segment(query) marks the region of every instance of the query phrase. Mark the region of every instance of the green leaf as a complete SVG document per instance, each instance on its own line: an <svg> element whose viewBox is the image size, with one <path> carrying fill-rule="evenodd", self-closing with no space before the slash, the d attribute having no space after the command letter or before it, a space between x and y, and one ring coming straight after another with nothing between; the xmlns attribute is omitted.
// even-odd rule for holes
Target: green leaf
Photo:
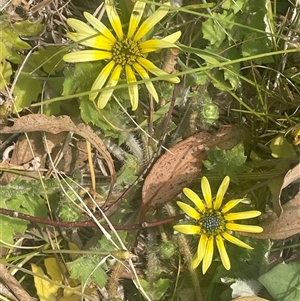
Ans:
<svg viewBox="0 0 300 301"><path fill-rule="evenodd" d="M85 97L81 99L80 104L81 117L84 122L88 124L90 124L89 123L97 126L102 129L103 128L110 128L100 117L95 104L94 102L90 100L86 97Z"/></svg>
<svg viewBox="0 0 300 301"><path fill-rule="evenodd" d="M124 164L118 172L116 181L115 185L119 185L122 187L126 187L126 186L131 184L132 183L136 180L139 168L139 163L135 157L127 153L125 153L126 160Z"/></svg>
<svg viewBox="0 0 300 301"><path fill-rule="evenodd" d="M243 57L251 56L269 52L273 50L272 45L271 39L269 37L270 33L266 23L265 22L267 15L266 0L264 1L248 1L245 9L245 13L247 13L252 17L248 20L247 24L250 28L244 28L243 32L244 36L244 41L242 44L242 51ZM267 56L256 60L257 63L269 63L274 61L272 56ZM254 29L259 30L263 32L254 31Z"/></svg>
<svg viewBox="0 0 300 301"><path fill-rule="evenodd" d="M97 62L95 63L78 63L69 66L64 69L64 73L65 79L63 85L63 95L71 95L77 93L89 91L98 74L100 73L102 64Z"/></svg>
<svg viewBox="0 0 300 301"><path fill-rule="evenodd" d="M232 28L233 24L228 22L229 21L233 22L234 18L234 14L228 11L224 11L222 14L218 13L212 13L212 18L209 19L202 23L202 28L203 38L207 39L210 43L212 45L219 47L225 39L227 35L227 29L228 29Z"/></svg>
<svg viewBox="0 0 300 301"><path fill-rule="evenodd" d="M90 123L99 127L102 132L104 137L114 138L117 139L117 142L119 145L127 141L129 136L132 135L126 131L123 131L123 129L127 129L128 117L123 113L118 105L113 101L109 102L104 109L100 113L95 104L95 102L91 101L86 97L81 99L80 104L81 117L86 123Z"/></svg>
<svg viewBox="0 0 300 301"><path fill-rule="evenodd" d="M259 282L261 282L268 291L273 298L277 301L281 301L300 300L300 277L299 279L300 271L300 263L294 263L284 264L280 264L258 278Z"/></svg>
<svg viewBox="0 0 300 301"><path fill-rule="evenodd" d="M218 264L217 270L210 285L209 290L213 289L213 283L220 283L222 278L225 279L256 279L262 274L261 271L265 271L269 264L266 254L268 254L270 250L272 245L270 241L265 239L266 240L252 238L248 237L235 235L239 239L248 244L254 248L253 250L245 249L238 246L229 242L225 243L226 248L231 264L231 270L226 270L222 264L220 259L218 258L216 263ZM242 211L240 207L241 207L239 203L237 211ZM212 300L220 300L219 298L209 299Z"/></svg>
<svg viewBox="0 0 300 301"><path fill-rule="evenodd" d="M11 65L8 61L4 60L5 61L0 62L0 75L1 73L0 80L0 89L3 89L5 86L6 85L10 84L10 78L12 74L12 70Z"/></svg>
<svg viewBox="0 0 300 301"><path fill-rule="evenodd" d="M111 127L108 122L107 122L100 116L96 106L95 102L90 100L86 97L85 97L81 99L80 104L81 117L84 122L88 124L92 124L100 128L103 133L105 137L116 138L118 139L121 133ZM108 104L104 110L101 110L101 112L106 119L107 120L116 126L118 126L115 122L114 118L115 119L122 119L122 116L118 116L117 112L112 118L111 114L112 115L109 109L110 105L109 102Z"/></svg>
<svg viewBox="0 0 300 301"><path fill-rule="evenodd" d="M98 256L85 256L68 263L67 262L67 266L70 272L70 274L71 278L75 279L79 279L82 283L86 283L88 285L93 282L99 286L101 288L102 288L106 285L108 277L104 271L101 267L102 266L98 266L102 258Z"/></svg>
<svg viewBox="0 0 300 301"><path fill-rule="evenodd" d="M238 183L238 180L236 174L243 172L248 172L251 170L244 166L247 158L244 154L244 148L242 142L234 147L230 150L223 150L217 147L214 149L207 149L208 160L203 161L204 166L209 170L216 172L221 176L228 175L234 183Z"/></svg>
<svg viewBox="0 0 300 301"><path fill-rule="evenodd" d="M37 191L35 186L38 183L34 182L27 182L17 179L5 186L1 186L1 190L0 207L35 216L43 218L46 218L48 211L44 200ZM5 242L6 243L13 244L14 235L18 233L19 234L24 234L28 225L31 222L2 215L1 214L0 223L0 235L1 243Z"/></svg>
<svg viewBox="0 0 300 301"><path fill-rule="evenodd" d="M233 10L234 14L235 14L243 9L245 2L244 0L225 0L224 2L223 0L222 7L223 9L228 10L230 9Z"/></svg>
<svg viewBox="0 0 300 301"><path fill-rule="evenodd" d="M15 100L15 110L18 112L27 107L31 105L30 104L38 99L38 96L41 92L41 86L40 81L29 76L21 73L15 86L14 92Z"/></svg>
<svg viewBox="0 0 300 301"><path fill-rule="evenodd" d="M22 58L18 51L26 50L31 48L31 46L27 43L21 40L17 34L14 31L9 21L4 21L0 23L1 40L0 41L0 61L3 61L4 59L8 59L14 63L19 64L17 63L22 63Z"/></svg>
<svg viewBox="0 0 300 301"><path fill-rule="evenodd" d="M28 21L30 20L26 20L19 22L15 22L13 25L13 27L16 33L20 36L24 36L29 37L38 36L44 29L44 25L40 23L43 21L43 18L40 18L40 19L34 22Z"/></svg>
<svg viewBox="0 0 300 301"><path fill-rule="evenodd" d="M297 158L297 155L295 150L291 143L288 142L286 138L282 135L279 136L274 138L273 138L270 144L270 148L272 152L272 156L275 158L285 158L287 159L292 158Z"/></svg>
<svg viewBox="0 0 300 301"><path fill-rule="evenodd" d="M208 63L217 67L218 67L219 63L228 61L229 60L220 55L218 55L218 48L217 51L211 51L208 46L206 50L190 47L184 45L180 45L180 48L184 51L190 53L192 53L198 56ZM180 59L178 59L178 63L183 70L190 70L190 68L185 65Z"/></svg>
<svg viewBox="0 0 300 301"><path fill-rule="evenodd" d="M96 247L92 251L98 251L102 254L104 253L108 255L91 255L82 257L66 264L70 272L72 278L79 279L83 283L87 283L88 286L92 282L96 283L101 288L105 286L107 282L108 277L104 270L108 269L105 260L105 256L109 255L111 251L116 251L115 246L103 236L98 242ZM118 233L123 242L127 234L124 230ZM112 241L118 241L114 234L110 232ZM101 265L98 264L102 261Z"/></svg>
<svg viewBox="0 0 300 301"><path fill-rule="evenodd" d="M221 70L224 70L224 76L225 80L228 80L231 85L233 89L237 89L241 87L241 82L239 77L240 69L240 63L233 63L233 64L222 67ZM227 51L226 52L226 57L230 59L232 61L239 58L240 57L240 53L238 52L237 48L231 48Z"/></svg>
<svg viewBox="0 0 300 301"><path fill-rule="evenodd" d="M208 19L208 20L202 23L202 26L203 38L208 39L211 45L215 45L215 44L219 46L223 41L226 37L226 35L224 31L220 29L220 27L216 22L216 21L212 19Z"/></svg>
<svg viewBox="0 0 300 301"><path fill-rule="evenodd" d="M166 292L170 286L170 279L159 278L154 284L152 288L152 286L150 287L148 282L146 280L142 279L140 279L140 282L142 286L148 295L152 297L151 300L156 301L157 301L161 300L163 296Z"/></svg>
<svg viewBox="0 0 300 301"><path fill-rule="evenodd" d="M55 75L57 71L58 72L63 69L63 67L67 64L63 61L63 57L67 52L67 51L65 47L50 46L50 47L45 48L41 48L41 49L33 53L29 58L26 64L27 68L30 68L30 72L33 70L39 69L41 68L46 74L47 75Z"/></svg>

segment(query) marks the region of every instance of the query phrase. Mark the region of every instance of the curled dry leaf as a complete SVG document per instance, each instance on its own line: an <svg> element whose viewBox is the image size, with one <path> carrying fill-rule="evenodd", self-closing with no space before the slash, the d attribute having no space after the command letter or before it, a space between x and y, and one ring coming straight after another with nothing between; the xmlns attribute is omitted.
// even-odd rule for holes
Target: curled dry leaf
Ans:
<svg viewBox="0 0 300 301"><path fill-rule="evenodd" d="M272 213L270 217L265 220L261 225L264 229L263 233L257 234L251 234L251 236L263 239L285 239L300 232L300 190L295 196L295 197L282 206L283 208L283 212L279 218L275 212ZM282 185L281 190L286 187L291 183L295 181L300 179L300 164L299 164L287 172Z"/></svg>
<svg viewBox="0 0 300 301"><path fill-rule="evenodd" d="M12 166L18 167L17 170L24 170L29 172L31 177L38 177L39 175L38 170L43 170L45 165L44 154L44 149L41 135L38 133L29 133L27 136L23 135L20 136L14 146L11 157L9 156L3 156L3 161L0 165L1 168L8 166L4 163L8 163L9 160L9 164L12 168ZM4 172L0 178L0 185L5 185L18 177L18 175L10 172ZM25 177L25 173L22 175L27 179L25 180L30 180L30 177ZM2 133L1 129L0 133ZM6 148L9 149L10 147Z"/></svg>
<svg viewBox="0 0 300 301"><path fill-rule="evenodd" d="M234 125L224 126L214 135L204 131L190 137L180 142L170 149L157 160L149 174L145 180L142 191L142 208L140 218L142 222L145 216L150 210L154 209L175 198L181 192L183 188L188 186L198 177L202 167L202 161L206 159L205 147L209 148L218 147L222 149L230 149L243 140L247 133L242 127Z"/></svg>
<svg viewBox="0 0 300 301"><path fill-rule="evenodd" d="M172 49L167 49L166 53L167 53L165 60L165 62L163 66L163 70L166 72L171 74L172 73L176 72L175 65L176 67L177 62L177 58L180 52L180 50L175 48L170 48Z"/></svg>
<svg viewBox="0 0 300 301"><path fill-rule="evenodd" d="M53 116L49 117L45 115L39 114L31 114L29 115L23 116L15 120L14 126L7 126L2 129L0 133L4 134L13 133L20 133L29 132L44 131L49 133L56 134L63 132L72 132L82 137L90 142L99 152L103 157L107 163L111 176L111 188L115 180L115 170L112 158L110 154L107 150L105 145L103 142L94 132L89 126L81 122L74 121L68 116L59 116L57 117Z"/></svg>
<svg viewBox="0 0 300 301"><path fill-rule="evenodd" d="M295 181L300 179L300 163L293 168L288 171L285 176L283 182L280 192L280 196L281 196L282 190L290 184Z"/></svg>

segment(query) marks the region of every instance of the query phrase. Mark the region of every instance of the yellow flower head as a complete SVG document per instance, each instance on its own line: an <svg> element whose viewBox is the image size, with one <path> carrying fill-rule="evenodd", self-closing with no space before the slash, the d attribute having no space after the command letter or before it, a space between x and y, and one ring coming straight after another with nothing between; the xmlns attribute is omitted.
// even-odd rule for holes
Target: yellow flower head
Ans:
<svg viewBox="0 0 300 301"><path fill-rule="evenodd" d="M89 96L90 100L94 100L99 95L97 102L98 107L101 109L105 107L113 92L114 88L117 84L120 78L122 71L125 71L126 81L130 84L128 88L132 109L136 110L138 103L138 88L136 82L136 74L140 76L144 81L149 79L148 71L157 76L164 76L168 74L154 65L152 62L145 58L145 54L164 48L179 48L174 44L179 38L182 32L178 31L160 40L155 39L143 40L146 34L168 13L170 4L166 3L152 14L138 27L144 12L146 3L140 1L136 1L130 19L128 29L126 35L123 31L122 24L112 0L105 0L106 9L108 17L114 32L113 34L104 24L86 11L84 15L90 25L76 19L71 18L67 20L68 25L76 31L75 33L68 32L68 37L72 40L82 45L94 48L90 50L83 50L67 54L63 59L67 62L84 62L102 60L107 60L108 62L96 79L91 89L93 93ZM144 82L149 92L158 103L158 95L151 81ZM171 76L165 79L173 83L180 83L179 77ZM105 86L111 88L100 92L93 92L93 90L100 89Z"/></svg>
<svg viewBox="0 0 300 301"><path fill-rule="evenodd" d="M196 268L203 260L202 271L204 275L211 264L214 251L214 241L216 243L223 266L228 270L232 267L224 244L224 239L237 245L249 249L253 248L232 235L232 231L259 233L264 230L258 226L238 224L234 221L239 220L253 218L259 216L262 212L255 210L240 212L229 213L230 210L240 203L244 199L236 199L228 202L222 207L223 199L231 180L227 175L223 180L219 188L215 198L213 201L210 185L206 177L201 178L201 186L202 192L205 202L203 202L195 192L188 188L183 188L183 193L193 202L197 209L195 209L185 203L178 201L177 204L187 215L196 220L196 224L192 225L175 225L174 229L184 234L200 235L197 252L192 261L192 268Z"/></svg>

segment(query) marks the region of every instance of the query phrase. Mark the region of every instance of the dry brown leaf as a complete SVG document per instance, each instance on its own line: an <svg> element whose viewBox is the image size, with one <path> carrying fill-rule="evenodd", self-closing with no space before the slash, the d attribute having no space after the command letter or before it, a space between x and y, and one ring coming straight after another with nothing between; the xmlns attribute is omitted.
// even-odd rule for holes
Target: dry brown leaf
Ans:
<svg viewBox="0 0 300 301"><path fill-rule="evenodd" d="M147 212L162 205L167 202L175 198L181 192L183 188L190 185L200 174L202 165L202 161L206 159L205 147L213 148L217 146L222 149L230 149L245 138L246 132L241 126L223 126L216 134L212 135L207 132L201 132L186 139L180 142L170 149L157 160L149 174L145 180L143 187L142 194L143 203L140 218L142 222Z"/></svg>
<svg viewBox="0 0 300 301"><path fill-rule="evenodd" d="M274 211L271 216L260 225L265 229L262 233L258 234L251 234L251 236L263 239L285 239L300 232L300 190L295 197L282 206L284 212L278 217ZM291 183L295 181L300 179L300 164L299 164L287 172L283 181L283 184L280 191Z"/></svg>
<svg viewBox="0 0 300 301"><path fill-rule="evenodd" d="M18 133L29 132L44 131L49 133L56 134L63 132L72 132L82 137L90 142L99 152L103 157L107 163L111 176L111 188L115 180L115 170L114 166L113 161L110 154L107 150L105 145L101 139L97 136L89 126L81 122L77 122L72 120L69 116L59 116L57 117L53 116L49 117L45 115L39 114L31 114L29 115L23 116L15 120L14 126L7 126L2 129L0 133L4 134L11 133Z"/></svg>
<svg viewBox="0 0 300 301"><path fill-rule="evenodd" d="M297 165L293 168L288 171L285 176L283 182L280 192L280 196L283 189L293 182L300 179L300 163L297 164L299 165Z"/></svg>
<svg viewBox="0 0 300 301"><path fill-rule="evenodd" d="M173 49L167 49L166 54L165 62L163 66L163 70L166 72L171 74L172 73L176 72L175 65L176 67L177 62L177 58L180 52L180 50L175 48L171 48Z"/></svg>
<svg viewBox="0 0 300 301"><path fill-rule="evenodd" d="M29 171L31 167L31 162L38 159L38 170L44 169L44 153L45 155L41 134L39 133L31 133L26 137L25 135L21 135L16 143L11 157L9 162L11 166L15 165L22 169ZM5 185L13 180L18 177L18 174L14 174L9 172L4 172L0 178L0 185ZM39 174L36 168L33 168L30 173L30 176L34 177L38 177ZM25 178L28 180L31 178L27 177ZM0 130L0 133L2 133L2 130Z"/></svg>
<svg viewBox="0 0 300 301"><path fill-rule="evenodd" d="M259 234L251 234L252 237L263 239L285 239L300 232L300 191L296 196L287 203L283 205L283 212L281 216L277 217L276 213L273 212L271 216L259 225L265 230Z"/></svg>

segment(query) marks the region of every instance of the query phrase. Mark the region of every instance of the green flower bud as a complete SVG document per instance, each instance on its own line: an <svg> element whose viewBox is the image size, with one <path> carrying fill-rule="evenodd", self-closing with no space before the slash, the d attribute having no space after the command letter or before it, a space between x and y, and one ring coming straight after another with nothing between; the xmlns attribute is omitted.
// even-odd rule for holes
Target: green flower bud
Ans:
<svg viewBox="0 0 300 301"><path fill-rule="evenodd" d="M173 242L169 241L165 242L163 242L160 246L159 251L159 255L160 253L161 258L165 259L169 259L170 258L174 255L175 251L175 246Z"/></svg>

